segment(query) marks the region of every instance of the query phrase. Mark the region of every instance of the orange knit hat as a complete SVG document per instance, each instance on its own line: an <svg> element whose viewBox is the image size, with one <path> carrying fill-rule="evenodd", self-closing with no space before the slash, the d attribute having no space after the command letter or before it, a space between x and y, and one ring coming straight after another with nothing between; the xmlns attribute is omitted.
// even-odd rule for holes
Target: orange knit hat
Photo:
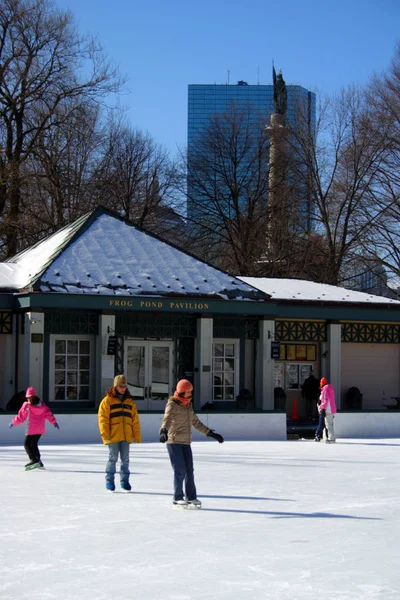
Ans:
<svg viewBox="0 0 400 600"><path fill-rule="evenodd" d="M321 388L328 384L328 380L326 378L322 377L320 380L320 388Z"/></svg>
<svg viewBox="0 0 400 600"><path fill-rule="evenodd" d="M185 393L183 392L191 391L193 390L193 386L191 382L185 379L181 379L177 384L175 393L179 395Z"/></svg>

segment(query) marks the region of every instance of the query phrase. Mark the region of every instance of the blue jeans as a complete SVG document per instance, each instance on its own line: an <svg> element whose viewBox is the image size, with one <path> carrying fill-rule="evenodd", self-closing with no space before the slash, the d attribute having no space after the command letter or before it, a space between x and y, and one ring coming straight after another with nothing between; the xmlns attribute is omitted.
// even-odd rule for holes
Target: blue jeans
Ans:
<svg viewBox="0 0 400 600"><path fill-rule="evenodd" d="M118 456L120 456L121 463L120 470L120 479L121 483L128 483L130 474L129 467L129 442L124 441L108 444L109 454L109 458L106 467L106 482L114 483L114 478L116 471L116 464L118 460Z"/></svg>
<svg viewBox="0 0 400 600"><path fill-rule="evenodd" d="M183 488L183 483L185 480L185 486L186 498L189 500L193 500L197 497L194 479L193 457L191 447L189 444L171 444L166 444L174 474L174 501L182 500L184 499Z"/></svg>

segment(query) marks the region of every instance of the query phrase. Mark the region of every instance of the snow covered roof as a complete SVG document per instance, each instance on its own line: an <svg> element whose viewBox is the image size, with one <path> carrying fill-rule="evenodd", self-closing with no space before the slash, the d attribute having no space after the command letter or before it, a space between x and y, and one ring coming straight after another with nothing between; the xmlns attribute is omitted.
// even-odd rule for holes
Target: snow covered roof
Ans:
<svg viewBox="0 0 400 600"><path fill-rule="evenodd" d="M150 296L210 297L227 299L284 301L399 305L400 301L329 285L302 280L253 277L234 277L215 268L151 234L141 230L106 209L99 207L52 235L3 263L0 263L0 290L7 291L36 290L44 293L85 294L127 296Z"/></svg>
<svg viewBox="0 0 400 600"><path fill-rule="evenodd" d="M0 288L3 290L14 290L23 287L26 280L26 273L24 269L21 265L17 264L7 263L0 263Z"/></svg>
<svg viewBox="0 0 400 600"><path fill-rule="evenodd" d="M244 282L270 295L272 300L316 301L376 304L390 304L399 305L400 301L395 300L362 292L355 291L340 287L305 280L253 277L238 277Z"/></svg>
<svg viewBox="0 0 400 600"><path fill-rule="evenodd" d="M223 299L266 300L269 296L256 288L203 262L150 234L141 230L100 206L63 229L0 265L0 288L33 289L46 293L114 295L123 296L139 296L144 295L165 296L218 297Z"/></svg>
<svg viewBox="0 0 400 600"><path fill-rule="evenodd" d="M62 250L64 245L67 243L89 218L92 213L88 213L73 223L63 228L57 232L16 255L5 262L0 264L0 288L8 287L15 289L20 289L30 287L37 278Z"/></svg>

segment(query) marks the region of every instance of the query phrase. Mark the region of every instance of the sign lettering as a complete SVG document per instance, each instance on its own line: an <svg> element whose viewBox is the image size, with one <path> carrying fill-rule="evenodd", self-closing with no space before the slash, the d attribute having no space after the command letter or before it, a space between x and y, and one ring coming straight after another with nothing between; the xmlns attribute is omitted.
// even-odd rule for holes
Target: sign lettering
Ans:
<svg viewBox="0 0 400 600"><path fill-rule="evenodd" d="M180 311L182 310L201 311L205 311L209 310L209 306L208 302L167 300L139 299L136 302L130 299L126 300L122 299L109 299L109 307L114 308L131 308L146 309L161 310L159 309Z"/></svg>

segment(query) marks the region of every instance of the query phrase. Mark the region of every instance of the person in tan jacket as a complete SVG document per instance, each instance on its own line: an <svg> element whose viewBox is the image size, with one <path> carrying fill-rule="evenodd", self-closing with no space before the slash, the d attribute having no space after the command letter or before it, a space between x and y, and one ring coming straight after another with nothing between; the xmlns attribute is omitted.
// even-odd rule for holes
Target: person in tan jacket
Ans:
<svg viewBox="0 0 400 600"><path fill-rule="evenodd" d="M111 492L115 491L114 479L116 471L116 464L119 456L121 461L120 472L120 478L121 490L130 492L131 488L129 481L129 451L131 442L141 443L140 422L136 405L127 387L127 381L124 375L117 375L114 379L114 385L109 390L99 406L98 417L99 428L103 443L108 446L109 458L106 467L106 489Z"/></svg>
<svg viewBox="0 0 400 600"><path fill-rule="evenodd" d="M174 474L174 489L173 504L186 506L190 504L197 507L201 507L201 503L197 498L194 476L193 459L191 447L192 437L192 426L206 436L211 437L220 443L224 441L223 437L206 426L199 420L193 409L192 400L193 386L190 381L183 379L178 381L174 395L168 400L160 430L160 443L167 443L167 448ZM183 491L183 482L185 482L185 498Z"/></svg>

